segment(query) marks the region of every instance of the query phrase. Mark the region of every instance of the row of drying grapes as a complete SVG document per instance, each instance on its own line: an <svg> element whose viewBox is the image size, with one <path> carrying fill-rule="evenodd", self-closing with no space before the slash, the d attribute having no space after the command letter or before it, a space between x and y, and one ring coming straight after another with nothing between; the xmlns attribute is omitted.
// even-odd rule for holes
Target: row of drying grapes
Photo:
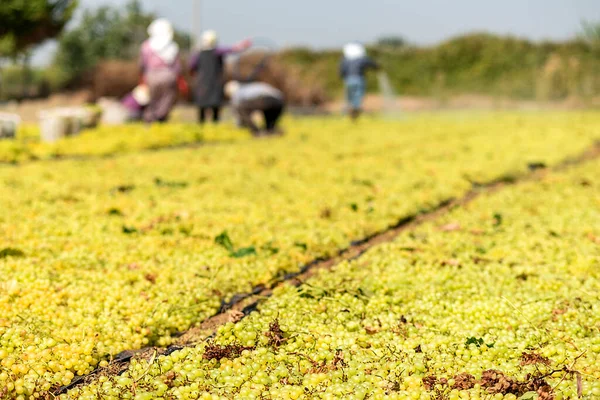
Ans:
<svg viewBox="0 0 600 400"><path fill-rule="evenodd" d="M155 153L133 154L107 159L33 163L0 169L0 205L0 289L0 385L11 397L38 394L89 372L110 355L148 345L169 345L172 335L204 320L235 294L248 292L256 285L269 283L315 259L332 255L356 240L385 229L404 217L431 209L450 197L463 196L475 183L510 177L526 171L528 163L553 164L581 152L596 139L600 118L593 114L531 115L492 114L473 119L459 116L427 116L400 122L363 121L359 126L336 120L296 120L285 138Z"/></svg>
<svg viewBox="0 0 600 400"><path fill-rule="evenodd" d="M149 150L195 144L234 141L249 139L250 135L238 129L226 126L213 126L201 127L197 125L175 124L151 125L132 124L119 126L102 126L82 131L79 135L64 138L54 143L44 143L39 140L39 130L37 126L27 125L21 128L15 140L0 140L0 163L21 163L34 160L81 156L106 156L133 152L143 150Z"/></svg>
<svg viewBox="0 0 600 400"><path fill-rule="evenodd" d="M134 361L122 376L103 376L92 384L75 389L62 398L209 399L424 399L600 399L600 161L564 173L546 176L541 182L529 182L478 198L474 202L400 236L392 243L377 246L356 261L340 263L332 270L313 277L298 288L285 285L246 319L222 326L214 339L163 357Z"/></svg>

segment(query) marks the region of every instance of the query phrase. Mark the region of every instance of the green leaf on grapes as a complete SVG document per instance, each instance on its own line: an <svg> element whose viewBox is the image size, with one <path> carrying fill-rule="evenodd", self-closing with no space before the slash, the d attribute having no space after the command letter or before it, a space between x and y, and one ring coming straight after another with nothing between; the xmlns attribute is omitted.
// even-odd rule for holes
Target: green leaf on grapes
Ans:
<svg viewBox="0 0 600 400"><path fill-rule="evenodd" d="M322 298L331 296L331 293L321 288L313 287L305 287L303 288L298 288L299 295L301 298L318 299L322 299Z"/></svg>
<svg viewBox="0 0 600 400"><path fill-rule="evenodd" d="M314 297L309 291L309 289L310 288L301 286L297 288L297 292L301 298L314 298Z"/></svg>
<svg viewBox="0 0 600 400"><path fill-rule="evenodd" d="M115 192L122 193L127 193L133 190L136 187L133 185L120 185L115 187L110 190L111 194L114 194Z"/></svg>
<svg viewBox="0 0 600 400"><path fill-rule="evenodd" d="M542 162L529 162L527 165L529 170L532 171L538 170L539 169L543 169L547 167L546 163Z"/></svg>
<svg viewBox="0 0 600 400"><path fill-rule="evenodd" d="M123 216L123 213L117 208L112 208L108 210L107 214L111 216Z"/></svg>
<svg viewBox="0 0 600 400"><path fill-rule="evenodd" d="M122 227L122 232L126 234L133 234L138 232L138 230L134 227L132 227L124 225Z"/></svg>
<svg viewBox="0 0 600 400"><path fill-rule="evenodd" d="M358 205L356 203L352 203L351 202L350 207L354 212L357 212L358 210Z"/></svg>
<svg viewBox="0 0 600 400"><path fill-rule="evenodd" d="M519 400L535 400L539 398L538 393L534 391L524 393L520 398L519 396Z"/></svg>
<svg viewBox="0 0 600 400"><path fill-rule="evenodd" d="M501 225L503 221L503 217L501 213L494 213L493 217L494 219L494 226L499 226Z"/></svg>
<svg viewBox="0 0 600 400"><path fill-rule="evenodd" d="M184 235L186 236L190 236L191 235L193 230L193 226L191 225L180 225L179 228L179 232Z"/></svg>
<svg viewBox="0 0 600 400"><path fill-rule="evenodd" d="M234 247L232 242L227 232L228 231L223 231L222 233L215 237L215 243L222 246L223 247L231 253L235 252L234 251Z"/></svg>
<svg viewBox="0 0 600 400"><path fill-rule="evenodd" d="M366 179L354 179L353 182L354 184L369 187L374 187L375 185L373 181Z"/></svg>
<svg viewBox="0 0 600 400"><path fill-rule="evenodd" d="M174 232L172 228L168 227L163 229L160 232L161 235L166 236L172 235Z"/></svg>
<svg viewBox="0 0 600 400"><path fill-rule="evenodd" d="M251 247L242 248L230 253L231 256L235 258L240 258L251 255L255 255L256 251L254 247L250 246Z"/></svg>
<svg viewBox="0 0 600 400"><path fill-rule="evenodd" d="M11 257L23 257L26 255L25 254L22 250L15 248L8 247L1 250L0 251L0 259Z"/></svg>
<svg viewBox="0 0 600 400"><path fill-rule="evenodd" d="M279 248L273 246L272 243L273 242L269 242L267 243L261 247L261 250L268 252L271 255L277 254L279 252Z"/></svg>
<svg viewBox="0 0 600 400"><path fill-rule="evenodd" d="M482 338L468 337L464 345L468 347L470 344L474 344L478 347L480 347L483 343L484 345L484 341Z"/></svg>
<svg viewBox="0 0 600 400"><path fill-rule="evenodd" d="M294 246L301 248L304 251L308 250L307 249L307 244L305 243L300 242L296 242L295 241Z"/></svg>
<svg viewBox="0 0 600 400"><path fill-rule="evenodd" d="M495 344L496 343L486 344L483 338L468 337L465 343L466 348L467 347L471 344L475 344L478 348L482 346L483 345L487 346L489 348L493 348Z"/></svg>
<svg viewBox="0 0 600 400"><path fill-rule="evenodd" d="M180 188L184 188L188 186L188 183L183 181L165 181L158 177L155 177L154 181L155 185L161 187Z"/></svg>

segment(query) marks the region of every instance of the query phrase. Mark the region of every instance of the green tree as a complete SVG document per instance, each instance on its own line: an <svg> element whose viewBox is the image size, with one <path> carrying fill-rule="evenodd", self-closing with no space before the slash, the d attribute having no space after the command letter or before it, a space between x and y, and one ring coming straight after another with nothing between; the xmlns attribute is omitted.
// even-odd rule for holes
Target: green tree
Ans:
<svg viewBox="0 0 600 400"><path fill-rule="evenodd" d="M600 49L600 22L592 22L583 20L582 25L582 30L579 37L589 44L595 49Z"/></svg>
<svg viewBox="0 0 600 400"><path fill-rule="evenodd" d="M61 35L55 61L56 66L62 70L64 82L77 78L94 67L99 61L112 59L125 60L132 60L138 56L140 45L147 36L146 32L148 25L157 17L152 13L148 13L143 10L139 0L131 0L123 10L114 7L104 6L92 11L86 10L83 14L81 21L77 27ZM183 49L188 48L190 41L189 35L176 31L175 39Z"/></svg>
<svg viewBox="0 0 600 400"><path fill-rule="evenodd" d="M405 47L408 43L403 37L399 36L385 36L378 39L376 43L376 47L377 46L390 49L399 49Z"/></svg>
<svg viewBox="0 0 600 400"><path fill-rule="evenodd" d="M63 29L66 24L71 18L78 2L77 0L3 0L0 9L0 54L6 56L14 56L48 39L56 37Z"/></svg>

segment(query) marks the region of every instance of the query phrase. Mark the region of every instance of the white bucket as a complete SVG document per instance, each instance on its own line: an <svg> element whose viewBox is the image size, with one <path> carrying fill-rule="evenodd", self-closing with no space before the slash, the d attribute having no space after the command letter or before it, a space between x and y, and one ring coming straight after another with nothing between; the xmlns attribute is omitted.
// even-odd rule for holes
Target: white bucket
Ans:
<svg viewBox="0 0 600 400"><path fill-rule="evenodd" d="M58 108L40 112L40 124L41 140L45 142L52 142L68 136L76 136L85 126L85 121L90 119L90 111L82 107L75 107L71 108Z"/></svg>
<svg viewBox="0 0 600 400"><path fill-rule="evenodd" d="M102 124L109 125L121 125L127 122L129 118L129 113L127 109L117 99L109 98L100 98L97 102L97 106L101 108L102 112L101 116L101 120Z"/></svg>
<svg viewBox="0 0 600 400"><path fill-rule="evenodd" d="M66 136L66 121L63 117L56 115L51 112L40 112L40 130L41 140L44 142L54 142Z"/></svg>
<svg viewBox="0 0 600 400"><path fill-rule="evenodd" d="M17 114L5 113L0 113L0 139L12 139L16 137L16 133L21 122L21 118Z"/></svg>

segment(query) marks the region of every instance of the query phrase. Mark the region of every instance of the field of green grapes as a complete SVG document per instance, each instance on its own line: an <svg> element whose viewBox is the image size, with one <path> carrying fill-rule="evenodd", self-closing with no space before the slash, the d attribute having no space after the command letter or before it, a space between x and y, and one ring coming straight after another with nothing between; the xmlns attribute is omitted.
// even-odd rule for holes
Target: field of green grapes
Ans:
<svg viewBox="0 0 600 400"><path fill-rule="evenodd" d="M101 378L95 383L74 390L63 398L95 399L99 395L107 398L294 399L303 398L342 399L556 399L600 399L600 173L600 161L478 198L472 203L396 238L395 242L374 247L359 259L337 265L334 269L307 280L301 287L282 286L255 312L241 321L220 326L215 339L147 361L134 361L122 376Z"/></svg>
<svg viewBox="0 0 600 400"><path fill-rule="evenodd" d="M250 135L239 130L229 128L225 126L208 126L201 129L198 125L171 124L147 126L142 124L132 124L121 126L103 126L82 131L79 135L64 138L54 143L45 143L40 140L39 128L34 125L25 125L18 131L16 140L6 140L0 141L0 163L21 163L29 161L70 157L77 157L108 156L144 150L151 150L197 144L235 141L249 139Z"/></svg>
<svg viewBox="0 0 600 400"><path fill-rule="evenodd" d="M57 143L63 155L101 155L123 153L110 158L87 157L34 162L0 167L0 370L0 398L40 398L101 366L123 350L172 344L175 336L218 312L222 304L261 285L268 286L314 260L334 255L354 242L389 228L404 218L424 213L487 182L513 180L539 165L553 166L582 153L600 139L600 116L593 113L535 114L496 113L476 115L424 115L400 121L363 120L358 124L332 119L287 120L285 137L250 141L247 134L225 126L200 129L174 126L108 128ZM453 215L441 231L434 223L310 281L299 290L281 288L256 314L220 330L214 342L153 359L151 364L135 363L125 375L71 391L70 398L261 398L339 398L392 397L477 396L489 388L479 381L484 367L500 370L518 383L539 365L519 367L520 350L549 358L547 369L572 368L547 377L557 396L572 396L574 376L581 376L584 393L593 393L599 342L589 338L598 329L592 297L597 295L598 227L597 167L572 172L499 193ZM216 141L215 145L150 152L136 151L188 143L198 135ZM456 374L471 374L478 383L466 393L453 388ZM206 357L208 348L218 357Z"/></svg>

